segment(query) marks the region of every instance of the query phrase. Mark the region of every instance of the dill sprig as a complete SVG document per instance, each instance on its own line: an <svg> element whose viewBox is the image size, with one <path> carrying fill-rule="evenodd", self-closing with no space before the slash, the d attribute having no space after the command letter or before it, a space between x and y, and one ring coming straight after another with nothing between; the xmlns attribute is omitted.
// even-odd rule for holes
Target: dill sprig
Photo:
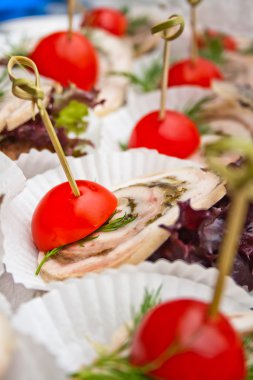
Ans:
<svg viewBox="0 0 253 380"><path fill-rule="evenodd" d="M138 215L136 214L126 214L126 213L121 217L114 219L113 218L116 214L120 212L119 210L116 210L111 216L104 224L91 234L81 239L77 242L82 247L84 247L84 243L97 239L100 236L98 235L93 236L98 232L108 232L115 231L127 225L136 219ZM64 248L68 246L69 245L63 245L65 246L58 247L46 252L43 259L42 260L38 266L35 273L36 277L40 272L43 266L50 258L54 256L60 251Z"/></svg>
<svg viewBox="0 0 253 380"><path fill-rule="evenodd" d="M128 379L135 380L149 380L153 379L147 373L149 367L136 367L132 366L129 360L129 351L133 334L136 330L144 317L149 311L161 303L161 286L155 291L150 291L145 288L144 298L138 310L133 313L133 318L132 329L129 329L129 335L125 342L112 352L104 352L99 354L97 359L90 365L82 369L71 376L71 379L82 380L128 380ZM251 353L252 347L253 333L245 338L243 342L246 355L247 356L249 349ZM253 380L253 365L249 365L247 377L245 380Z"/></svg>
<svg viewBox="0 0 253 380"><path fill-rule="evenodd" d="M146 93L154 90L158 88L161 80L162 70L162 63L158 60L157 59L152 61L149 66L145 67L142 71L142 74L138 75L130 72L118 71L113 71L108 73L108 75L113 75L126 77L129 81L132 84L138 87L142 92Z"/></svg>
<svg viewBox="0 0 253 380"><path fill-rule="evenodd" d="M131 343L131 337L134 332L143 318L147 313L161 302L160 296L161 290L161 286L155 291L150 291L145 289L144 297L139 309L133 313L133 327L129 332L129 338L118 348L114 351L109 353L104 353L97 358L92 364L82 369L81 371L76 373L71 376L72 379L81 380L120 380L118 379L127 380L147 380L152 379L145 372L146 368L135 367L130 364L127 351Z"/></svg>
<svg viewBox="0 0 253 380"><path fill-rule="evenodd" d="M133 326L132 331L135 331L139 325L146 314L153 308L161 303L161 293L162 285L155 291L151 292L147 289L145 289L144 297L143 301L140 306L139 310L137 312L133 312Z"/></svg>
<svg viewBox="0 0 253 380"><path fill-rule="evenodd" d="M212 101L212 96L208 96L201 99L190 107L183 110L183 113L193 121L196 125L201 135L204 135L209 133L212 131L209 125L205 123L205 118L203 112L203 108L211 99Z"/></svg>
<svg viewBox="0 0 253 380"><path fill-rule="evenodd" d="M224 55L224 49L223 45L222 40L221 41L222 36L209 36L207 32L205 33L204 34L204 47L200 50L200 54L202 57L212 61L218 65L222 64L225 60Z"/></svg>
<svg viewBox="0 0 253 380"><path fill-rule="evenodd" d="M64 246L60 246L62 247L55 248L51 250L46 252L43 259L42 260L38 266L35 273L36 276L39 275L40 272L44 264L53 256L57 254L60 250L64 248Z"/></svg>
<svg viewBox="0 0 253 380"><path fill-rule="evenodd" d="M95 231L98 232L109 232L117 230L127 225L136 219L137 215L127 214L126 213L121 217L114 219L112 219L118 211L116 211L108 220L108 221Z"/></svg>

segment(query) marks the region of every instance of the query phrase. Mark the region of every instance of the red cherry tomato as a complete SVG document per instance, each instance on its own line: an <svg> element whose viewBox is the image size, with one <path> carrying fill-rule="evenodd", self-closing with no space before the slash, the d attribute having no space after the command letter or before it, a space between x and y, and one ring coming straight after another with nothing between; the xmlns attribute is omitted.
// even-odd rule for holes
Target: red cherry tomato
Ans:
<svg viewBox="0 0 253 380"><path fill-rule="evenodd" d="M33 240L39 250L45 252L57 247L74 242L88 235L98 229L101 225L105 223L115 210L117 206L117 199L114 194L102 186L96 183L82 180L78 180L77 183L80 193L80 197L75 197L68 182L63 183L51 189L42 199L39 203L34 212L31 224Z"/></svg>
<svg viewBox="0 0 253 380"><path fill-rule="evenodd" d="M41 40L30 55L30 57L36 64L41 75L51 78L59 82L64 86L68 86L70 83L74 83L78 87L85 90L90 90L95 85L98 73L98 60L96 52L89 40L80 33L74 31L71 38L69 37L68 32L58 32L47 36Z"/></svg>
<svg viewBox="0 0 253 380"><path fill-rule="evenodd" d="M173 380L211 380L215 379L224 380L245 380L246 376L246 369L243 350L241 341L227 319L221 313L214 319L208 318L207 314L209 305L202 302L190 300L175 300L177 301L163 303L148 313L139 327L134 337L130 353L130 361L134 366L143 367L152 363L164 354L160 364L148 373L155 378Z"/></svg>
<svg viewBox="0 0 253 380"><path fill-rule="evenodd" d="M192 154L198 147L200 143L200 135L194 123L187 117L185 115L175 111L166 111L166 116L164 120L159 120L159 111L155 111L148 114L139 121L135 127L130 138L129 144L129 148L134 148L145 147L151 149L156 149L159 153L180 158L185 158Z"/></svg>
<svg viewBox="0 0 253 380"><path fill-rule="evenodd" d="M123 36L126 32L127 28L127 20L124 14L118 10L110 8L103 7L97 8L87 12L84 17L81 26L90 26L106 30L112 34L119 37Z"/></svg>
<svg viewBox="0 0 253 380"><path fill-rule="evenodd" d="M202 48L206 47L206 46L210 40L214 39L218 39L221 43L223 48L226 50L233 51L237 51L238 49L238 45L235 39L231 36L209 29L206 32L205 30L204 36L200 36L199 40L199 44L200 48Z"/></svg>
<svg viewBox="0 0 253 380"><path fill-rule="evenodd" d="M191 85L195 85L200 86L206 88L210 88L212 81L216 79L220 80L224 79L219 69L210 61L206 59L199 57L195 64L189 59L175 63L171 68L169 74L169 85L172 86Z"/></svg>

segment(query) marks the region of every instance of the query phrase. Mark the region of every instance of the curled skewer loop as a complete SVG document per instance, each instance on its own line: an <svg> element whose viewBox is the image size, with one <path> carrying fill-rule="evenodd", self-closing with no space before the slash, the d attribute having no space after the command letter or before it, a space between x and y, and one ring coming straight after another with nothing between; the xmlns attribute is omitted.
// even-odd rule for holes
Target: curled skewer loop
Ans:
<svg viewBox="0 0 253 380"><path fill-rule="evenodd" d="M154 26L151 30L152 34L157 34L159 33L163 39L167 41L171 41L175 39L180 36L183 32L185 24L183 17L179 15L172 15L169 19L161 23ZM177 26L177 28L174 33L171 29L175 29Z"/></svg>
<svg viewBox="0 0 253 380"><path fill-rule="evenodd" d="M9 60L7 68L10 79L12 83L12 91L15 96L21 99L31 101L33 105L37 105L39 112L53 146L58 156L60 162L68 180L73 193L76 197L80 196L79 190L69 166L58 138L51 121L46 109L45 108L42 100L44 99L44 93L40 85L40 78L38 70L36 64L30 59L26 57L18 56L14 56ZM16 78L12 70L15 65L18 65L22 68L27 67L31 69L34 73L35 77L35 81L30 80L25 78Z"/></svg>
<svg viewBox="0 0 253 380"><path fill-rule="evenodd" d="M12 57L9 61L7 68L10 79L12 83L12 91L15 96L21 99L25 100L29 100L33 102L33 104L37 104L38 107L40 107L40 101L44 99L44 93L40 86L40 78L38 70L36 66L32 60L26 57L20 56L15 56L17 57ZM19 65L22 67L28 67L32 69L35 75L35 82L29 79L25 78L16 78L12 70L15 65Z"/></svg>

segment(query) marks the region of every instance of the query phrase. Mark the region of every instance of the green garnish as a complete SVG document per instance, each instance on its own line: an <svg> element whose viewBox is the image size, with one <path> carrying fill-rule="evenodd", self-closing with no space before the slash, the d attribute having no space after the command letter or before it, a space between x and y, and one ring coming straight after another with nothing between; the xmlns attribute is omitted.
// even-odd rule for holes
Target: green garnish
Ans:
<svg viewBox="0 0 253 380"><path fill-rule="evenodd" d="M145 373L148 367L133 367L129 361L129 347L130 347L133 334L136 330L144 317L148 312L161 303L161 298L160 298L162 286L160 286L157 291L150 291L145 288L144 298L138 310L133 313L133 319L132 328L129 329L129 336L126 341L122 343L119 347L112 352L97 352L98 358L90 365L81 369L80 372L74 373L71 377L71 379L82 380L120 380L118 379L127 380L129 379L134 380L149 380L153 379ZM243 340L246 356L251 353L252 348L253 334L252 334ZM247 377L245 380L253 380L253 365L249 365Z"/></svg>
<svg viewBox="0 0 253 380"><path fill-rule="evenodd" d="M210 60L219 65L225 62L224 54L224 49L223 44L219 36L215 37L209 37L205 32L204 39L205 47L201 49L200 50L200 55L204 58Z"/></svg>
<svg viewBox="0 0 253 380"><path fill-rule="evenodd" d="M105 224L100 227L96 232L109 232L117 230L125 226L130 223L136 219L137 215L127 214L125 212L124 216L112 220L113 216L118 212L116 211L108 220Z"/></svg>
<svg viewBox="0 0 253 380"><path fill-rule="evenodd" d="M149 18L146 16L141 16L131 18L133 17L128 18L128 21L127 34L131 36L135 35L141 28L148 28L149 26Z"/></svg>
<svg viewBox="0 0 253 380"><path fill-rule="evenodd" d="M98 235L94 236L90 236L90 235L80 240L79 241L79 245L82 247L84 247L84 244L87 242L92 241L98 238L100 236Z"/></svg>
<svg viewBox="0 0 253 380"><path fill-rule="evenodd" d="M145 289L144 298L142 303L138 311L133 313L133 325L132 332L134 332L137 328L146 314L153 308L161 303L161 295L162 285L155 291L151 292L147 289Z"/></svg>
<svg viewBox="0 0 253 380"><path fill-rule="evenodd" d="M139 75L129 72L117 72L117 71L107 73L110 75L114 75L123 76L129 79L130 83L135 85L139 87L141 91L145 93L158 89L161 80L162 70L162 64L159 60L154 60L151 64L143 69L141 75Z"/></svg>
<svg viewBox="0 0 253 380"><path fill-rule="evenodd" d="M55 248L47 252L46 252L44 257L37 268L35 274L36 276L39 275L40 272L42 267L51 257L55 255L63 248L64 248L64 246L60 246L62 247Z"/></svg>
<svg viewBox="0 0 253 380"><path fill-rule="evenodd" d="M127 17L128 25L127 30L127 34L131 36L136 34L140 28L141 28L145 27L149 25L149 18L146 16L141 16L133 17L130 15L130 11L129 7L125 6L124 6L119 10Z"/></svg>
<svg viewBox="0 0 253 380"><path fill-rule="evenodd" d="M183 110L183 113L193 121L196 125L201 135L204 135L209 133L212 132L212 131L209 125L205 123L205 118L203 114L203 107L212 99L211 95L203 98L194 104L190 107Z"/></svg>
<svg viewBox="0 0 253 380"><path fill-rule="evenodd" d="M117 209L107 221L106 223L105 223L94 232L93 233L78 241L80 246L83 247L85 243L96 239L100 236L98 235L93 236L94 233L101 232L109 232L117 230L125 226L133 221L137 218L137 213L136 215L128 214L125 213L124 216L112 220L113 217L119 212ZM69 245L65 245L57 248L55 248L45 253L45 255L43 259L40 263L36 270L35 274L36 276L40 273L41 269L43 266L51 257L56 255L59 251L68 246Z"/></svg>
<svg viewBox="0 0 253 380"><path fill-rule="evenodd" d="M55 118L56 123L55 126L58 127L62 127L68 131L68 132L72 132L76 135L78 135L86 131L88 123L86 117L87 117L89 113L87 105L76 100L72 100L65 108L63 108Z"/></svg>
<svg viewBox="0 0 253 380"><path fill-rule="evenodd" d="M128 143L125 143L119 142L119 146L121 150L122 151L126 151L128 148Z"/></svg>
<svg viewBox="0 0 253 380"><path fill-rule="evenodd" d="M84 368L79 372L72 375L72 379L82 380L86 379L93 380L120 380L118 379L127 380L147 380L152 378L144 373L144 369L131 366L129 362L127 353L126 351L130 343L130 340L125 342L117 349L111 353L100 354L98 358L91 365ZM130 331L130 338L146 313L156 306L161 302L160 296L161 290L161 285L156 292L145 289L144 298L138 311L133 312L133 326Z"/></svg>

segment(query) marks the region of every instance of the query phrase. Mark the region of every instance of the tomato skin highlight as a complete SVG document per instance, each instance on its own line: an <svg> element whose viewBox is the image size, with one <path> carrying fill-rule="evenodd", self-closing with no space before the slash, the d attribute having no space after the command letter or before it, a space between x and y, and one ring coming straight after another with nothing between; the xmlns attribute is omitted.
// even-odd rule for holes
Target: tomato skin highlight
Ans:
<svg viewBox="0 0 253 380"><path fill-rule="evenodd" d="M223 75L215 64L208 60L203 58L199 57L195 63L192 62L191 59L180 61L171 66L169 73L169 80L168 85L171 86L194 85L200 86L204 88L210 88L213 80L223 80Z"/></svg>
<svg viewBox="0 0 253 380"><path fill-rule="evenodd" d="M95 85L98 75L99 67L97 54L93 46L88 39L78 32L73 32L71 38L69 37L68 32L57 32L47 36L41 40L39 42L31 54L30 57L36 64L41 75L51 78L60 83L65 87L72 83L84 90L91 90Z"/></svg>
<svg viewBox="0 0 253 380"><path fill-rule="evenodd" d="M170 346L174 344L175 351L160 366L149 373L154 378L168 380L211 380L215 379L224 380L245 380L246 376L246 368L244 354L240 339L228 320L222 314L218 314L216 318L212 319L208 318L208 304L199 301L187 300L178 300L170 302L166 302L156 307L145 316L138 329L134 337L130 353L130 361L132 365L142 367L151 363L167 351Z"/></svg>
<svg viewBox="0 0 253 380"><path fill-rule="evenodd" d="M194 123L187 117L185 115L175 111L166 111L166 116L164 120L159 120L159 111L154 111L144 116L137 124L134 129L130 138L128 148L136 148L145 147L151 149L156 149L159 153L180 158L185 158L195 152L200 143L200 135Z"/></svg>
<svg viewBox="0 0 253 380"><path fill-rule="evenodd" d="M53 188L45 194L37 206L34 212L31 225L33 241L39 250L45 252L57 247L77 241L93 232L106 222L116 209L117 205L117 199L114 194L99 184L90 181L78 180L76 182L80 192L80 197L75 197L67 181Z"/></svg>
<svg viewBox="0 0 253 380"><path fill-rule="evenodd" d="M108 32L116 36L120 37L126 34L127 26L128 24L127 19L123 13L116 9L104 7L96 8L92 10L87 12L84 16L84 20L82 21L81 26L85 26L94 27L106 30Z"/></svg>

